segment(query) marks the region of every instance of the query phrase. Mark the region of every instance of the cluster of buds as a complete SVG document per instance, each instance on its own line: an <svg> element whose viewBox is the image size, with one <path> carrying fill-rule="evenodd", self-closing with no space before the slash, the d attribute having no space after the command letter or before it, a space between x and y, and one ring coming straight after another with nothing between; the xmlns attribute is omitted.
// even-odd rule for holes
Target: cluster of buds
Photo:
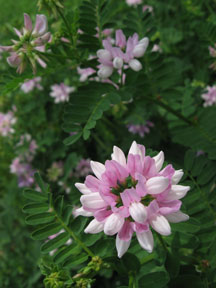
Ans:
<svg viewBox="0 0 216 288"><path fill-rule="evenodd" d="M48 27L47 23L47 19L45 15L36 15L36 23L33 29L31 18L28 14L24 14L24 26L21 32L18 29L14 28L15 32L19 38L19 40L12 40L13 44L12 46L1 46L0 48L4 51L10 52L10 56L7 59L8 64L13 67L17 67L17 73L22 73L26 67L28 61L30 62L34 73L36 72L36 61L44 68L46 68L46 64L42 58L47 59L43 56L41 56L41 52L45 52L45 45L51 38L51 33L46 31Z"/></svg>
<svg viewBox="0 0 216 288"><path fill-rule="evenodd" d="M110 77L115 69L120 70L124 68L128 68L128 66L133 70L139 72L142 68L142 64L136 58L142 57L145 53L149 43L149 39L146 37L140 40L137 33L133 33L135 34L127 40L122 30L117 30L115 40L115 46L112 45L112 39L108 38L102 41L104 49L97 50L97 55L99 63L100 62L98 74L99 77L105 79Z"/></svg>
<svg viewBox="0 0 216 288"><path fill-rule="evenodd" d="M50 168L48 169L47 170L47 175L49 180L53 182L57 181L59 177L63 175L63 162L61 161L57 161L59 162L53 162Z"/></svg>
<svg viewBox="0 0 216 288"><path fill-rule="evenodd" d="M139 124L135 125L133 124L129 124L127 125L128 131L132 133L133 134L139 134L139 136L143 138L144 136L150 132L150 128L153 127L154 127L154 123L148 120L147 120L145 125L141 125Z"/></svg>

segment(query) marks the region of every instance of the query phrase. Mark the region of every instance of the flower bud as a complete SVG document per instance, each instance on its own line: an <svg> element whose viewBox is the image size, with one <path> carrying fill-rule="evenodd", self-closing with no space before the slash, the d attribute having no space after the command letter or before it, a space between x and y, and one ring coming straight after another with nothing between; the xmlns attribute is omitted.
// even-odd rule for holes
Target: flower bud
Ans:
<svg viewBox="0 0 216 288"><path fill-rule="evenodd" d="M141 70L142 69L142 65L137 59L133 59L129 61L129 67L133 70L137 72Z"/></svg>
<svg viewBox="0 0 216 288"><path fill-rule="evenodd" d="M121 69L123 65L123 59L119 57L115 57L113 61L113 64L114 68L119 69Z"/></svg>
<svg viewBox="0 0 216 288"><path fill-rule="evenodd" d="M112 55L111 54L108 50L102 49L98 50L97 53L98 58L99 58L103 60L107 60L108 61L112 59Z"/></svg>
<svg viewBox="0 0 216 288"><path fill-rule="evenodd" d="M135 57L137 57L138 58L143 56L147 48L149 43L149 39L146 37L142 39L138 44L139 45L136 45L133 51L134 58Z"/></svg>
<svg viewBox="0 0 216 288"><path fill-rule="evenodd" d="M100 78L104 79L108 78L112 75L113 71L113 68L109 66L105 66L103 65L99 70L97 73Z"/></svg>

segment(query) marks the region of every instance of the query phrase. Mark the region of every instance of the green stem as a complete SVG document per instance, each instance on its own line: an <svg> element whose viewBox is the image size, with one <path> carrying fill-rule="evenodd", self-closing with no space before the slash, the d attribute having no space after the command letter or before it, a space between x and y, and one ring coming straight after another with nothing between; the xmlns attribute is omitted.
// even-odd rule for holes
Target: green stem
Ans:
<svg viewBox="0 0 216 288"><path fill-rule="evenodd" d="M70 26L68 22L62 12L60 8L56 5L56 8L60 16L65 24L66 27L68 31L71 43L73 46L73 37L72 35Z"/></svg>
<svg viewBox="0 0 216 288"><path fill-rule="evenodd" d="M130 273L129 274L129 283L128 288L136 288L136 284L134 276L132 272Z"/></svg>
<svg viewBox="0 0 216 288"><path fill-rule="evenodd" d="M52 199L49 201L51 202L51 206L54 212L57 219L60 223L64 229L64 230L68 232L68 233L78 244L90 257L94 257L95 256L93 252L78 238L75 234L64 222L59 216L56 212L53 204L52 203Z"/></svg>
<svg viewBox="0 0 216 288"><path fill-rule="evenodd" d="M165 242L160 234L156 233L157 236L162 246L166 252L166 253L169 252Z"/></svg>

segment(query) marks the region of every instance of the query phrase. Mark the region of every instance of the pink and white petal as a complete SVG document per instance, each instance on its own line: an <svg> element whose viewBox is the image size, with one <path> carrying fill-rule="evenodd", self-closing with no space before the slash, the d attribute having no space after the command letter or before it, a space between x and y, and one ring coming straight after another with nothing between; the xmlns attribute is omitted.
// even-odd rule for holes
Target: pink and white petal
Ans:
<svg viewBox="0 0 216 288"><path fill-rule="evenodd" d="M136 233L136 236L141 247L147 251L147 252L151 253L153 251L154 241L153 236L151 231L150 230L145 232L140 233Z"/></svg>
<svg viewBox="0 0 216 288"><path fill-rule="evenodd" d="M107 210L107 208L99 210L94 213L94 217L95 217L97 221L102 222L109 216L113 213L112 212L111 210Z"/></svg>
<svg viewBox="0 0 216 288"><path fill-rule="evenodd" d="M101 163L94 161L90 161L91 168L93 172L99 180L100 178L101 180L101 176L105 171L106 170L105 165L104 165Z"/></svg>
<svg viewBox="0 0 216 288"><path fill-rule="evenodd" d="M140 149L137 143L135 142L137 141L133 141L131 146L129 150L129 153L127 154L138 155L140 154Z"/></svg>
<svg viewBox="0 0 216 288"><path fill-rule="evenodd" d="M170 235L171 233L171 228L168 221L167 220L164 216L157 214L159 215L155 215L155 217L152 217L149 221L153 229L157 232L162 235Z"/></svg>
<svg viewBox="0 0 216 288"><path fill-rule="evenodd" d="M26 30L30 32L32 31L32 22L30 16L26 13L24 13L24 25Z"/></svg>
<svg viewBox="0 0 216 288"><path fill-rule="evenodd" d="M178 211L176 212L175 212L165 216L169 222L173 223L177 223L189 220L189 216L187 214L180 212L182 211Z"/></svg>
<svg viewBox="0 0 216 288"><path fill-rule="evenodd" d="M75 208L72 213L75 218L79 216L84 216L88 217L93 216L93 213L85 210L83 207L79 207L81 208Z"/></svg>
<svg viewBox="0 0 216 288"><path fill-rule="evenodd" d="M161 151L154 157L152 158L155 160L155 164L157 172L159 172L161 169L163 165L164 161L164 155L163 151Z"/></svg>
<svg viewBox="0 0 216 288"><path fill-rule="evenodd" d="M46 61L44 61L38 56L37 55L36 59L38 63L39 63L42 68L46 68L47 66L48 65L44 62Z"/></svg>
<svg viewBox="0 0 216 288"><path fill-rule="evenodd" d="M164 202L159 202L160 210L159 208L160 214L164 215L168 215L168 214L176 212L180 210L182 203L180 200L172 200L174 201Z"/></svg>
<svg viewBox="0 0 216 288"><path fill-rule="evenodd" d="M32 35L36 35L40 36L44 34L47 30L47 25L48 27L47 20L47 19L45 15L36 15L36 22L35 27L33 31Z"/></svg>
<svg viewBox="0 0 216 288"><path fill-rule="evenodd" d="M105 208L107 206L106 202L102 199L99 193L91 193L93 194L82 195L80 199L80 201L84 207L88 208L89 209L96 209L94 210Z"/></svg>
<svg viewBox="0 0 216 288"><path fill-rule="evenodd" d="M129 207L131 203L137 201L135 202L139 202L141 199L136 192L137 191L133 188L128 189L124 190L124 192L120 193L120 196L122 200L123 204L125 207Z"/></svg>
<svg viewBox="0 0 216 288"><path fill-rule="evenodd" d="M124 224L118 234L118 236L121 240L128 241L131 239L134 231L133 232L132 222L131 222L127 220L124 223Z"/></svg>
<svg viewBox="0 0 216 288"><path fill-rule="evenodd" d="M18 37L21 38L22 36L22 34L18 29L14 28L13 28Z"/></svg>
<svg viewBox="0 0 216 288"><path fill-rule="evenodd" d="M183 177L184 173L182 169L178 169L180 170L176 170L172 178L172 184L178 184L182 177Z"/></svg>
<svg viewBox="0 0 216 288"><path fill-rule="evenodd" d="M104 227L104 233L108 235L113 235L119 232L121 229L124 223L124 218L120 216L116 213L113 213L107 218Z"/></svg>
<svg viewBox="0 0 216 288"><path fill-rule="evenodd" d="M81 183L75 183L75 187L83 194L88 194L95 193L93 192L89 189L87 188L85 184Z"/></svg>
<svg viewBox="0 0 216 288"><path fill-rule="evenodd" d="M126 159L125 155L121 149L116 146L114 146L113 150L113 154L111 156L112 160L115 160L116 161L124 167L126 167Z"/></svg>
<svg viewBox="0 0 216 288"><path fill-rule="evenodd" d="M137 222L142 224L146 221L147 217L147 210L146 208L142 203L138 202L134 202L130 204L129 211L132 218Z"/></svg>
<svg viewBox="0 0 216 288"><path fill-rule="evenodd" d="M84 232L86 233L95 234L100 232L103 231L104 227L104 223L100 222L95 219L93 219L85 229Z"/></svg>
<svg viewBox="0 0 216 288"><path fill-rule="evenodd" d="M172 185L171 189L166 196L164 200L167 201L177 200L183 198L190 189L190 187L189 186L177 185Z"/></svg>
<svg viewBox="0 0 216 288"><path fill-rule="evenodd" d="M99 180L95 177L91 175L88 175L86 178L85 183L86 187L87 187L93 192L97 192L99 191L100 181L101 180Z"/></svg>
<svg viewBox="0 0 216 288"><path fill-rule="evenodd" d="M136 173L135 176L135 178L138 182L136 186L136 191L139 196L142 197L146 196L147 192L146 185L145 186L146 182L146 178L142 175L140 173Z"/></svg>
<svg viewBox="0 0 216 288"><path fill-rule="evenodd" d="M121 240L117 234L116 239L116 245L118 257L121 258L127 251L130 245L131 241L132 240L127 241Z"/></svg>
<svg viewBox="0 0 216 288"><path fill-rule="evenodd" d="M147 190L149 194L157 194L161 193L165 190L166 190L169 185L169 179L165 177L161 176L155 176L157 177L153 177L148 180L147 179L146 186Z"/></svg>

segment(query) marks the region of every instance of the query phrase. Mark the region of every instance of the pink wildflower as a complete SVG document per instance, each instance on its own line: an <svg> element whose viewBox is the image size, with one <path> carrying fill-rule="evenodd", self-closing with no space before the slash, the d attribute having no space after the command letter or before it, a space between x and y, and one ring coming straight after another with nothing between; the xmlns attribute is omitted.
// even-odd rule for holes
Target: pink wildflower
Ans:
<svg viewBox="0 0 216 288"><path fill-rule="evenodd" d="M9 135L14 133L16 131L11 127L16 123L16 119L13 112L11 111L10 111L6 113L5 114L0 112L0 135L4 136L5 137Z"/></svg>
<svg viewBox="0 0 216 288"><path fill-rule="evenodd" d="M34 29L32 23L30 16L25 13L24 16L24 28L20 31L14 27L15 32L19 38L19 40L12 40L14 45L10 46L1 46L0 49L10 53L10 55L7 59L8 64L13 67L17 67L17 72L21 74L24 70L28 61L27 60L31 63L34 74L36 71L36 61L44 68L46 68L46 64L42 58L38 52L45 52L45 44L50 40L51 36L50 32L47 32L47 19L45 15L36 15L36 21Z"/></svg>
<svg viewBox="0 0 216 288"><path fill-rule="evenodd" d="M10 170L12 174L16 174L18 177L18 186L21 187L26 187L30 186L34 183L34 179L33 174L34 176L34 171L30 163L23 163L21 157L16 157L12 162L12 163L10 166Z"/></svg>
<svg viewBox="0 0 216 288"><path fill-rule="evenodd" d="M65 83L61 83L59 84L55 84L51 86L51 90L52 90L50 94L51 97L55 98L54 102L56 103L65 102L69 101L69 95L70 93L75 91L75 89L74 87L70 87L64 84Z"/></svg>
<svg viewBox="0 0 216 288"><path fill-rule="evenodd" d="M85 82L88 78L90 76L96 72L93 68L89 67L90 68L83 68L83 69L79 67L78 66L77 71L80 76L80 82Z"/></svg>
<svg viewBox="0 0 216 288"><path fill-rule="evenodd" d="M103 40L103 45L104 49L97 50L97 56L100 63L99 67L98 76L103 79L109 78L113 74L114 69L121 70L129 67L135 71L140 71L142 68L142 64L135 58L139 58L144 55L149 43L149 39L146 37L139 41L137 32L131 37L127 40L122 30L117 30L116 32L115 45L117 46L113 46L111 39L107 39Z"/></svg>
<svg viewBox="0 0 216 288"><path fill-rule="evenodd" d="M162 169L164 161L164 154L162 151L153 158L145 155L145 147L138 144L134 141L131 145L127 159L121 149L115 146L113 150L112 159L105 162L105 165L98 162L91 161L91 167L96 177L92 176L87 176L84 183L76 183L75 185L80 191L83 194L80 199L82 205L80 213L91 212L94 218L85 229L85 233L98 233L102 231L107 235L113 235L117 234L116 241L116 245L118 253L118 257L122 257L129 247L133 233L135 233L138 241L142 248L152 253L153 248L153 236L150 227L162 235L171 235L170 221L175 223L188 220L189 216L179 211L182 203L179 199L183 198L191 187L187 186L177 185L183 175L183 170L175 170L171 164Z"/></svg>
<svg viewBox="0 0 216 288"><path fill-rule="evenodd" d="M207 86L206 91L207 89L207 93L202 94L201 97L205 101L203 105L205 107L211 106L215 104L216 102L216 86L211 86L213 87Z"/></svg>
<svg viewBox="0 0 216 288"><path fill-rule="evenodd" d="M151 121L147 120L145 125L138 125L140 124L135 125L131 124L127 125L128 129L128 131L132 133L133 134L139 134L139 136L143 138L147 132L147 135L150 131L150 127L154 127L154 125Z"/></svg>
<svg viewBox="0 0 216 288"><path fill-rule="evenodd" d="M26 80L21 86L21 90L25 93L28 93L32 91L35 87L36 88L39 90L43 90L43 88L40 84L41 80L41 77L37 77L30 80Z"/></svg>

